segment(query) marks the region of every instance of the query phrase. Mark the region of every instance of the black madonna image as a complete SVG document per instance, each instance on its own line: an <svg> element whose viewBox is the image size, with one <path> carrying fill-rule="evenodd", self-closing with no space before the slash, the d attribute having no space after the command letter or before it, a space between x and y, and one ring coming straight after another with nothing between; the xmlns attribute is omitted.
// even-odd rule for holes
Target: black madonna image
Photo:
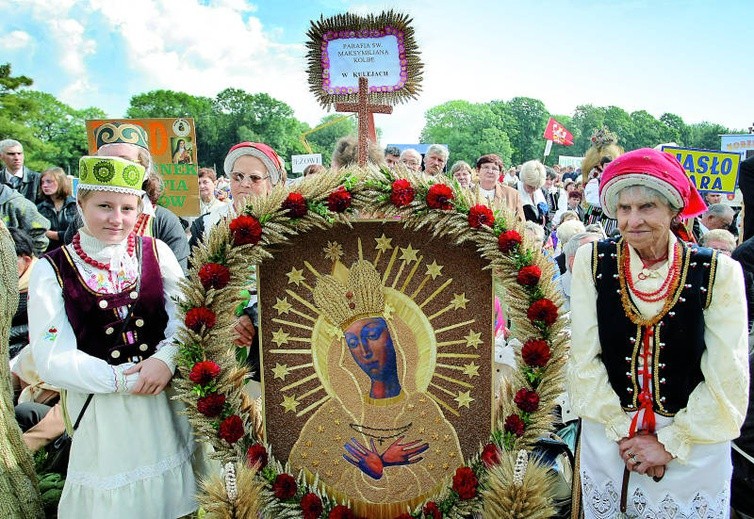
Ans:
<svg viewBox="0 0 754 519"><path fill-rule="evenodd" d="M308 257L284 249L259 270L262 353L266 435L276 458L288 461L292 469L318 478L331 494L348 499L356 512L371 517L392 517L438 490L488 438L491 430L492 278L471 248L457 247L403 229L398 222L355 222L353 228L310 232L303 238Z"/></svg>

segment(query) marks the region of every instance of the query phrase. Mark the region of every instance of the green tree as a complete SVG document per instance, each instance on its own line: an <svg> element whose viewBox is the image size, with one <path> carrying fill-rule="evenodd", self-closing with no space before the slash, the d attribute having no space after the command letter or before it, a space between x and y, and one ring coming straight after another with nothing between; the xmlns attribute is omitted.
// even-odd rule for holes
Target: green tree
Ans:
<svg viewBox="0 0 754 519"><path fill-rule="evenodd" d="M690 125L689 130L690 140L686 147L704 149L719 150L721 143L720 135L731 133L730 129L722 125L704 121L700 123Z"/></svg>
<svg viewBox="0 0 754 519"><path fill-rule="evenodd" d="M625 149L635 149L635 124L628 112L617 106L609 106L604 108L604 117L603 124L609 128L618 138L618 143Z"/></svg>
<svg viewBox="0 0 754 519"><path fill-rule="evenodd" d="M59 166L71 173L75 174L77 170L79 157L87 154L87 142L85 124L86 119L97 118L104 118L105 114L102 110L92 107L81 110L77 110L60 101L51 94L32 90L27 90L17 94L20 99L29 103L33 108L26 113L25 119L25 125L32 130L35 136L43 141L46 145L35 154L33 165L41 169L52 165Z"/></svg>
<svg viewBox="0 0 754 519"><path fill-rule="evenodd" d="M511 164L511 146L507 133L501 129L501 119L488 104L475 104L457 99L432 108L425 113L426 122L420 136L421 142L430 143L443 143L449 146L451 164L457 160L464 160L473 164L482 154L495 153L500 156L505 164Z"/></svg>
<svg viewBox="0 0 754 519"><path fill-rule="evenodd" d="M544 104L539 100L526 97L516 97L506 104L506 110L514 122L512 127L515 131L510 138L512 149L512 160L514 164L520 164L529 160L539 159L543 157L545 142L542 136L546 127L549 116Z"/></svg>
<svg viewBox="0 0 754 519"><path fill-rule="evenodd" d="M32 99L18 97L23 88L31 86L33 82L28 76L13 76L10 63L0 64L0 139L12 138L17 140L23 144L26 157L25 164L30 167L37 168L45 165L44 159L39 159L40 156L50 151L49 147L35 135L34 130L25 123L28 114L36 110L37 107Z"/></svg>
<svg viewBox="0 0 754 519"><path fill-rule="evenodd" d="M661 124L660 130L661 132L661 139L663 143L675 142L677 145L683 146L688 142L690 136L688 127L680 116L670 113L663 113L659 120Z"/></svg>
<svg viewBox="0 0 754 519"><path fill-rule="evenodd" d="M631 142L627 142L625 146L627 150L648 147L654 147L661 143L662 139L662 123L653 116L644 110L639 110L631 113L631 119L633 123L633 133Z"/></svg>
<svg viewBox="0 0 754 519"><path fill-rule="evenodd" d="M229 146L235 143L248 140L262 142L270 146L288 163L291 154L300 154L306 151L299 137L309 127L296 119L290 106L264 93L251 94L239 89L228 88L219 93L215 101L215 108L220 114L219 134L221 139L229 145L223 149L223 157Z"/></svg>
<svg viewBox="0 0 754 519"><path fill-rule="evenodd" d="M329 164L336 142L342 137L358 133L357 132L356 118L352 116L337 113L335 114L330 114L322 118L317 126L312 130L308 130L307 140L310 144L314 153L321 153L323 156L323 163Z"/></svg>
<svg viewBox="0 0 754 519"><path fill-rule="evenodd" d="M591 137L595 130L603 126L605 122L605 109L588 104L586 105L578 105L575 110L572 121L575 140L574 148L572 149L573 155L582 156L591 145Z"/></svg>

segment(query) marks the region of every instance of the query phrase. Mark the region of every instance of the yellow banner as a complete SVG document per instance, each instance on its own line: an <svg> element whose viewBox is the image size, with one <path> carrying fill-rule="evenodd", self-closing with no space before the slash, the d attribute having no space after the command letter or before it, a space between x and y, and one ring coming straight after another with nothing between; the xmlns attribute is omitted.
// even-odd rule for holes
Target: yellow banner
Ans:
<svg viewBox="0 0 754 519"><path fill-rule="evenodd" d="M148 137L148 143L155 170L163 178L165 189L158 202L178 216L198 216L200 211L195 126L192 118L156 118L154 119L126 119L86 120L86 125L89 153L94 155L96 148L94 133L96 128L107 122L130 122L140 126L146 130Z"/></svg>
<svg viewBox="0 0 754 519"><path fill-rule="evenodd" d="M663 146L664 151L676 156L692 182L698 190L725 193L734 193L736 188L740 159L740 155L736 153L708 150Z"/></svg>

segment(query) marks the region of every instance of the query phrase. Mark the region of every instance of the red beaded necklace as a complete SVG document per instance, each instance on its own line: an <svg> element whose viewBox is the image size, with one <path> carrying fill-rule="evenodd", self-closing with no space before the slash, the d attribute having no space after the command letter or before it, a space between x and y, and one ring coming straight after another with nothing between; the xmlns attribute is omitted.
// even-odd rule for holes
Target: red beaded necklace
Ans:
<svg viewBox="0 0 754 519"><path fill-rule="evenodd" d="M670 287L675 286L677 280L680 274L680 246L677 242L673 249L673 256L667 277L663 283L656 291L650 292L644 292L637 289L634 285L630 264L630 256L627 243L624 243L623 260L623 265L626 281L632 293L637 296L640 300L647 302L655 302L660 301L666 298L669 292ZM652 264L657 264L667 258L655 260Z"/></svg>
<svg viewBox="0 0 754 519"><path fill-rule="evenodd" d="M80 234L77 232L72 241L72 245L77 255L86 263L99 269L108 271L110 269L110 265L95 260L88 255L82 248L80 244ZM128 235L127 252L128 256L133 256L135 248L135 235L132 233Z"/></svg>
<svg viewBox="0 0 754 519"><path fill-rule="evenodd" d="M139 216L135 225L133 232L136 235L143 236L147 228L149 222L150 216L146 213L142 212Z"/></svg>

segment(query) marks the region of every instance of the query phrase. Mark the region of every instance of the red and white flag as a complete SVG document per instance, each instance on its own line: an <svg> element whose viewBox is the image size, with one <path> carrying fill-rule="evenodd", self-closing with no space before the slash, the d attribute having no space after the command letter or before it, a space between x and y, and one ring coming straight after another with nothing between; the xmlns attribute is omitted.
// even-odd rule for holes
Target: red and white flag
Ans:
<svg viewBox="0 0 754 519"><path fill-rule="evenodd" d="M570 146L574 144L572 134L564 127L554 119L550 117L543 136L546 140L551 141L564 146Z"/></svg>

